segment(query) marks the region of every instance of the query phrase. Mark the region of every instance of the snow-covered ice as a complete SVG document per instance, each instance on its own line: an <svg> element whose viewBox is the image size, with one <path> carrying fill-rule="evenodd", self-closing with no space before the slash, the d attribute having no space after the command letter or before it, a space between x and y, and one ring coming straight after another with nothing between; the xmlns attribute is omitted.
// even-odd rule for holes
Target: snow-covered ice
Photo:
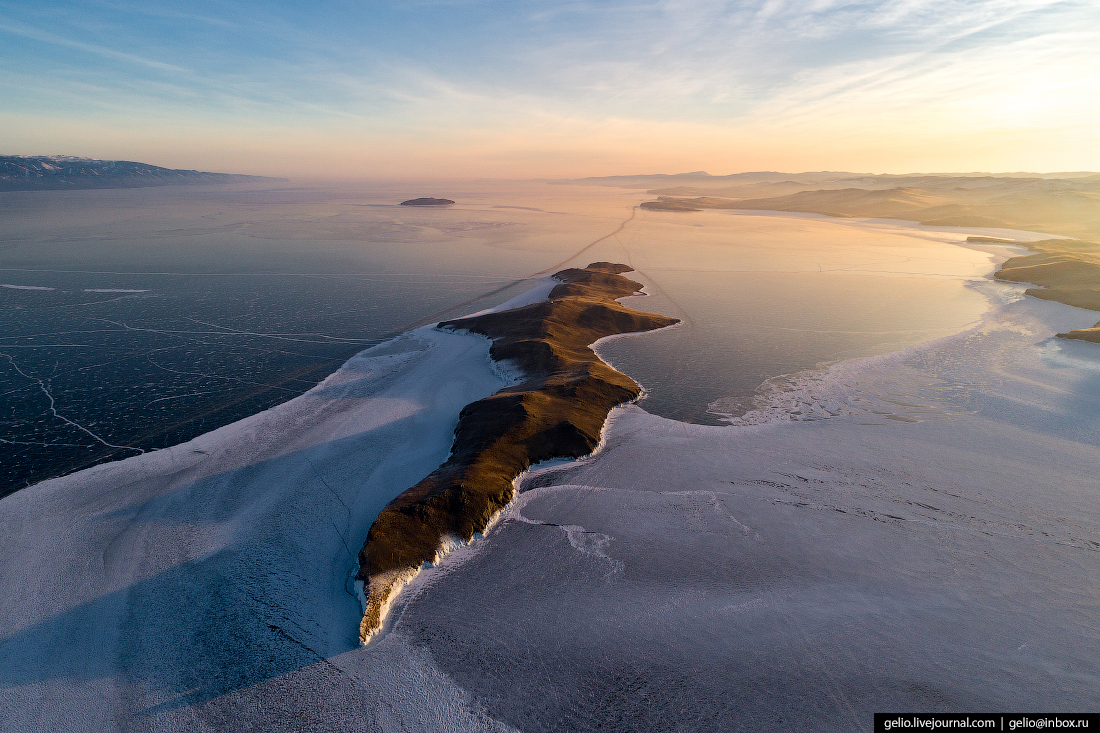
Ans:
<svg viewBox="0 0 1100 733"><path fill-rule="evenodd" d="M459 716L462 691L441 692L447 680L416 665L423 654L384 644L370 658L405 660L348 674L340 671L345 652L357 660L360 606L352 585L357 553L374 516L390 499L434 469L448 454L460 408L497 391L505 382L490 368L487 339L423 328L361 353L316 388L294 400L181 445L45 482L4 498L0 508L0 729L6 731L246 729L253 723L264 729L304 730L313 725L339 725L342 730L377 729L376 720ZM387 679L379 691L365 697L362 687L380 675ZM415 678L406 684L387 670L398 667ZM415 695L430 689L436 712Z"/></svg>

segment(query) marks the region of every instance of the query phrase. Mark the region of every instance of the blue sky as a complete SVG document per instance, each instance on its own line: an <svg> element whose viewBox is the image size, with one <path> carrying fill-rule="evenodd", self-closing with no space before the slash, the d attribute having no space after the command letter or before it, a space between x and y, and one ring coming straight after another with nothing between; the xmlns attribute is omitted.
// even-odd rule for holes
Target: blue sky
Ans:
<svg viewBox="0 0 1100 733"><path fill-rule="evenodd" d="M166 165L308 175L587 175L646 171L840 168L871 171L1100 169L1100 141L1095 120L1100 110L1100 4L1090 0L777 0L547 3L408 0L401 2L38 2L0 2L0 149L12 153L55 153L148 160Z"/></svg>

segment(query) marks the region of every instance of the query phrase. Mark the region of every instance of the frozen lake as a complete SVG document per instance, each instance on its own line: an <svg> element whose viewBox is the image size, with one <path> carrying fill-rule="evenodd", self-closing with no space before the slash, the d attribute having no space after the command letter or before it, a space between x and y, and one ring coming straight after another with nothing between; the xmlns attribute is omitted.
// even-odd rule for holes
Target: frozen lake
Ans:
<svg viewBox="0 0 1100 733"><path fill-rule="evenodd" d="M990 230L949 230L862 219L850 220L816 216L709 211L687 214L643 211L618 238L621 258L635 266L651 297L624 301L632 306L683 319L682 326L640 336L603 342L599 354L646 385L647 395L640 403L648 412L683 421L716 425L751 408L762 383L843 359L886 353L955 332L975 322L988 305L982 290L989 281L995 258L1008 256L1010 247L964 244L968 234L1007 234ZM1034 233L1006 233L1022 240L1043 238Z"/></svg>
<svg viewBox="0 0 1100 733"><path fill-rule="evenodd" d="M524 476L521 496L485 536L424 572L401 597L384 632L366 648L355 645L360 609L350 587L357 552L379 507L443 461L460 408L504 384L487 362L488 343L474 336L419 331L362 353L312 391L190 442L38 484L0 500L0 585L20 590L0 600L0 726L6 730L806 730L869 730L876 710L1090 709L1100 682L1100 532L1095 467L1100 459L1100 359L1093 345L1052 340L1053 333L1095 323L1095 313L1020 297L1021 288L988 280L1000 250L958 246L968 233L808 217L641 212L617 234L577 253L631 216L627 194L593 191L606 201L573 200L590 228L573 230L572 251L549 235L518 249L514 271L486 271L505 282L569 257L631 261L653 295L631 304L686 318L684 327L603 343L600 350L649 389L649 402L616 410L596 456ZM731 425L687 424L661 415L660 403L690 405L688 419L740 415ZM557 210L530 193L503 205ZM87 288L144 288L113 280ZM698 279L671 266L692 261Z"/></svg>
<svg viewBox="0 0 1100 733"><path fill-rule="evenodd" d="M1090 345L1053 343L1050 330L1089 320L1061 306L1020 300L973 330L891 358L852 363L774 396L769 422L740 428L687 425L650 415L634 406L618 410L597 457L527 477L526 490L484 541L425 574L419 594L410 593L393 626L392 637L429 652L434 663L492 718L522 730L869 731L874 711L1091 710L1100 684L1100 483L1093 468L1100 455L1100 357Z"/></svg>
<svg viewBox="0 0 1100 733"><path fill-rule="evenodd" d="M809 216L764 217L730 212L669 213L634 210L639 194L613 188L533 184L451 184L458 206L428 210L395 205L418 185L202 187L0 194L5 226L0 238L0 340L0 495L72 470L177 444L302 394L358 351L411 327L498 303L528 287L525 278L544 270L603 258L633 263L652 296L634 304L684 319L682 327L646 338L607 343L602 354L647 385L646 410L676 419L715 424L748 408L763 381L830 361L884 352L954 330L978 317L985 300L967 286L989 274L989 254L945 245L966 235Z"/></svg>

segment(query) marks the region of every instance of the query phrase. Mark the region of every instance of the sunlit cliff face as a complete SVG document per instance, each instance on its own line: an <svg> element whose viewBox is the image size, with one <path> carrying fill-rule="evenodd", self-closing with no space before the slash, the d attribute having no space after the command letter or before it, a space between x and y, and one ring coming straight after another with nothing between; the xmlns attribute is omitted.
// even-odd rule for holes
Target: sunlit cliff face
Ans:
<svg viewBox="0 0 1100 733"><path fill-rule="evenodd" d="M1100 168L1100 133L1087 122L1098 114L1100 8L1093 3L1046 0L957 0L784 2L780 0L576 3L551 9L539 3L425 1L348 6L260 7L252 2L200 5L187 14L164 5L73 6L58 1L5 8L0 32L11 51L0 63L5 108L0 118L8 153L65 154L143 160L167 166L331 178L385 177L574 176L665 170L838 169L874 171L985 170L1056 170Z"/></svg>

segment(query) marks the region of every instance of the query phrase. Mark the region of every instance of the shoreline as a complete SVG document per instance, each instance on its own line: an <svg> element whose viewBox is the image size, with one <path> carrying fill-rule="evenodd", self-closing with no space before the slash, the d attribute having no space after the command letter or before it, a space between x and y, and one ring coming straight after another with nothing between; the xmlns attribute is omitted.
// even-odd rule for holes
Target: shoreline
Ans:
<svg viewBox="0 0 1100 733"><path fill-rule="evenodd" d="M993 269L981 278L966 280L964 286L979 293L986 301L986 308L976 319L952 332L914 343L892 351L823 362L812 368L771 377L759 385L751 407L738 415L711 410L725 423L717 428L731 427L744 428L796 422L811 422L863 411L865 407L849 407L850 400L881 401L883 397L843 392L831 395L844 405L839 413L833 415L818 405L816 417L804 405L816 405L819 401L811 396L829 383L855 383L863 375L882 371L891 363L899 365L932 349L938 344L951 343L968 334L978 333L990 324L997 322L997 313L1025 294L1017 283L997 277L1001 267L1015 256L995 254L983 249L994 258ZM799 398L803 399L798 409L781 402ZM953 245L966 248L976 244L990 244L967 241ZM712 408L725 398L720 398L711 403ZM1017 242L1002 242L1014 246Z"/></svg>
<svg viewBox="0 0 1100 733"><path fill-rule="evenodd" d="M361 352L305 395L179 445L38 484L0 500L0 575L10 587L24 589L0 602L0 654L9 661L0 672L0 730L69 730L78 710L86 728L107 729L146 710L158 729L200 730L204 712L224 703L228 715L244 714L232 700L262 691L284 679L313 680L310 664L356 651L362 608L351 585L356 553L366 526L393 497L393 486L411 485L446 460L461 407L508 386L490 367L486 339L424 328ZM56 700L52 706L33 707L34 699Z"/></svg>
<svg viewBox="0 0 1100 733"><path fill-rule="evenodd" d="M371 543L369 536L360 555L360 571L354 583L364 611L364 618L360 629L361 643L365 644L393 623L389 616L391 609L403 607L407 600L398 597L407 586L417 587L422 570L435 568L456 550L469 547L473 539L483 537L490 527L498 522L512 502L508 500L493 512L483 528L475 531L467 538L451 533L440 533L434 554L427 558L427 552L418 564L376 574L374 583L383 590L372 599L368 595L370 576L364 577L363 555ZM784 394L804 391L803 379L807 377L816 382L834 381L836 368L879 371L886 362L903 360L937 342L947 342L978 327L1006 302L990 294L984 294L989 306L979 318L955 332L910 345L900 350L830 362L798 373L773 377L778 380L793 380L785 388L768 391L765 401ZM532 465L517 473L512 480L514 495L539 487L556 473L555 469L587 463L595 457L620 412L619 406L610 410L602 425L594 450L559 465L553 465L553 458L545 465ZM762 412L775 412L775 406L756 403L743 416L722 415L725 424L711 426L688 423L693 429L721 431L733 427L740 430L759 429L790 422L789 415L784 419L773 415L759 420ZM549 295L550 288L540 285L499 306L437 325L459 328L462 321L535 303ZM981 246L1006 245L1026 248L1027 243L1010 239L988 238L993 241L951 242L955 246L970 248L977 245L993 257L992 268L978 282L993 284L998 282L996 275L1003 263L1012 258L1012 254L995 254ZM588 346L604 365L619 370L598 351L601 344L623 338L638 336L648 331L628 331L601 336ZM729 211L734 214L762 215L801 218L806 217L833 219L813 212ZM514 382L523 382L522 370L512 372L490 354L490 364L494 372ZM640 391L628 404L635 403L646 394L646 386L635 381ZM679 328L684 324L676 318L661 330ZM649 295L640 284L638 290L624 296ZM913 229L927 229L927 225L912 221ZM958 234L959 227L942 227L946 231ZM895 220L882 220L884 224L896 227ZM652 414L662 421L681 422ZM801 422L821 419L811 417L797 420ZM848 220L865 221L864 217L852 217ZM1024 235L1023 230L1005 230Z"/></svg>

